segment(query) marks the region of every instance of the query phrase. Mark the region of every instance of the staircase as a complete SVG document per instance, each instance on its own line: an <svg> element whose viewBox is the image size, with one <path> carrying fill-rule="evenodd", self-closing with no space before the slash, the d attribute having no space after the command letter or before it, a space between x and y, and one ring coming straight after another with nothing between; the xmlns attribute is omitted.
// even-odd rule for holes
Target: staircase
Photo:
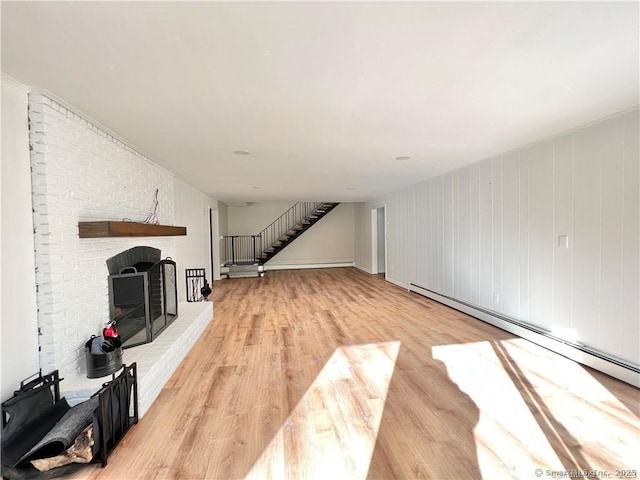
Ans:
<svg viewBox="0 0 640 480"><path fill-rule="evenodd" d="M298 202L257 235L243 236L225 236L223 257L224 261L224 266L229 267L229 278L261 276L262 266L336 207L340 203L318 202Z"/></svg>

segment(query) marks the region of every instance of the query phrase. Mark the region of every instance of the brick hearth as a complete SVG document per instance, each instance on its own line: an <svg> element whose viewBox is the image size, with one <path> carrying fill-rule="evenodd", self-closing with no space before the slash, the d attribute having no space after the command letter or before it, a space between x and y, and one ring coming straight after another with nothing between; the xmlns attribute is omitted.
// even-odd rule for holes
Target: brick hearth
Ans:
<svg viewBox="0 0 640 480"><path fill-rule="evenodd" d="M128 364L137 363L138 379L139 415L143 416L157 397L165 384L190 350L213 317L213 302L197 302L195 303L180 303L178 307L179 316L154 342L124 350L124 363ZM104 382L110 380L111 376L94 379L88 379L83 370L66 376L61 385L62 394L66 397L70 404L74 405L87 399L99 389Z"/></svg>

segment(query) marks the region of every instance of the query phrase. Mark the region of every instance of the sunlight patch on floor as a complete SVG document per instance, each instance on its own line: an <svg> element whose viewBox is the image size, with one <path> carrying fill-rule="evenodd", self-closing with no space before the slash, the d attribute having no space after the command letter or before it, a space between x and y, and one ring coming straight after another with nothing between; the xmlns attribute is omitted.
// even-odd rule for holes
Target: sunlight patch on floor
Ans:
<svg viewBox="0 0 640 480"><path fill-rule="evenodd" d="M533 353L525 339L514 339L501 341L439 346L432 348L432 357L445 363L450 378L470 397L480 410L478 422L474 430L479 467L484 478L502 478L506 475L515 478L534 478L535 469L563 471L575 468L615 472L616 468L636 468L635 450L638 446L638 437L629 432L624 422L631 413L621 402L578 364L550 352L537 350ZM617 458L601 458L598 442L616 442ZM588 444L576 442L575 438L592 438L592 442ZM597 410L590 401L598 403Z"/></svg>
<svg viewBox="0 0 640 480"><path fill-rule="evenodd" d="M261 455L245 478L250 479L279 478L358 479L366 478L377 438L386 398L401 342L396 341L380 343L339 347L334 353Z"/></svg>
<svg viewBox="0 0 640 480"><path fill-rule="evenodd" d="M518 478L533 478L536 468L562 470L562 464L511 379L505 371L489 342L439 346L431 348L433 358L444 362L447 367L449 377L457 384L459 389L467 394L479 409L479 418L474 431L479 467L484 478L504 478L506 474Z"/></svg>
<svg viewBox="0 0 640 480"><path fill-rule="evenodd" d="M542 414L550 422L561 423L561 428L556 428L563 437L568 450L576 450L574 438L580 438L578 452L571 454L576 462L584 462L593 470L601 470L613 473L619 469L640 469L640 458L637 453L640 448L640 423L635 415L611 392L593 376L582 365L548 351L534 356L528 347L528 342L522 338L499 342L500 346L511 360L521 369L526 380L535 394L533 399L544 406ZM603 458L602 452L604 446L612 452Z"/></svg>

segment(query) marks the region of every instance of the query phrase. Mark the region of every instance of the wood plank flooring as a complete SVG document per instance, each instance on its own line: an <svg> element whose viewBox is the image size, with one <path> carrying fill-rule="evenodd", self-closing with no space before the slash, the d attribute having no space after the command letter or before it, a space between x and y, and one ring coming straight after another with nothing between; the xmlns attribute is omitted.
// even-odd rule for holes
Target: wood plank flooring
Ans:
<svg viewBox="0 0 640 480"><path fill-rule="evenodd" d="M107 468L88 466L72 478L109 479L147 478L206 479L410 478L439 479L551 478L552 471L593 470L602 478L620 478L621 470L637 470L640 447L640 391L456 311L353 268L315 270L269 271L264 278L226 280L213 284L214 319L143 419L134 427L110 458Z"/></svg>

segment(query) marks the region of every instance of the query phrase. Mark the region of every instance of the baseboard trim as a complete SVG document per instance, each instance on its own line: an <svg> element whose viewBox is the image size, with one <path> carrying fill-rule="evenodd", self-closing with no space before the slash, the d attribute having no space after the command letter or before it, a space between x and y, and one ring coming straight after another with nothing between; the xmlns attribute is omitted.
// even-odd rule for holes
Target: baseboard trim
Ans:
<svg viewBox="0 0 640 480"><path fill-rule="evenodd" d="M354 264L354 267L369 274L372 274L372 272L369 268L361 266L362 265Z"/></svg>
<svg viewBox="0 0 640 480"><path fill-rule="evenodd" d="M389 282L406 290L410 290L407 284L391 278L389 276L385 275L385 280ZM354 267L371 275L374 275L370 269L366 267L365 267L355 264Z"/></svg>
<svg viewBox="0 0 640 480"><path fill-rule="evenodd" d="M410 289L408 285L401 282L393 279L387 276L386 275L385 280L408 291Z"/></svg>
<svg viewBox="0 0 640 480"><path fill-rule="evenodd" d="M339 262L337 263L325 263L303 264L281 265L269 265L268 263L263 266L264 271L277 270L309 269L331 268L354 267L354 262Z"/></svg>
<svg viewBox="0 0 640 480"><path fill-rule="evenodd" d="M572 360L595 369L634 386L640 387L640 369L621 360L609 357L604 354L553 336L547 332L535 327L497 313L464 302L411 283L409 290L455 309L550 350Z"/></svg>

